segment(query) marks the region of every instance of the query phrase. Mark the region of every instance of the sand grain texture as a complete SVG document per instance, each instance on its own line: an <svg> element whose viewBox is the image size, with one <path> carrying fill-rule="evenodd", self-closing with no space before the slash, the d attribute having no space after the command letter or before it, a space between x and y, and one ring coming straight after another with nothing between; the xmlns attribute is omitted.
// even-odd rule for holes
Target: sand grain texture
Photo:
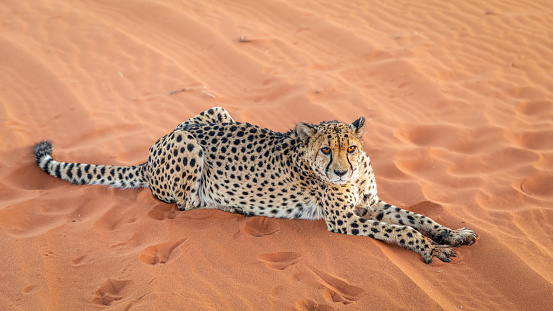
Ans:
<svg viewBox="0 0 553 311"><path fill-rule="evenodd" d="M547 1L362 1L73 1L32 0L0 3L0 242L0 304L3 310L340 310L486 310L542 310L553 304L553 51L553 10ZM363 237L344 236L327 232L324 222L252 218L211 210L177 211L175 207L155 200L147 189L121 190L95 186L77 186L47 176L35 166L31 147L43 138L55 141L55 157L63 161L102 164L129 165L145 162L150 145L183 121L212 106L224 106L236 119L284 132L300 121L340 120L349 123L362 115L366 117L365 150L371 157L382 199L428 216L452 228L470 227L481 235L475 246L458 248L459 257L447 264L437 260L426 266L418 254Z"/></svg>

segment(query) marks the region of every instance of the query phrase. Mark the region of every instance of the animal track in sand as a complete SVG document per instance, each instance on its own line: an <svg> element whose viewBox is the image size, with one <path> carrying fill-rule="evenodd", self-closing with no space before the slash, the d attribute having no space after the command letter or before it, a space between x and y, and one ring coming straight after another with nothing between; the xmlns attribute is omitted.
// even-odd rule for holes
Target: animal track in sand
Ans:
<svg viewBox="0 0 553 311"><path fill-rule="evenodd" d="M273 253L268 253L257 256L258 260L264 262L267 267L272 269L283 270L297 263L302 255L298 253L294 252L277 252Z"/></svg>
<svg viewBox="0 0 553 311"><path fill-rule="evenodd" d="M169 242L155 245L147 247L141 252L139 257L139 261L145 264L151 265L164 264L169 262L180 256L182 252L178 252L178 248L188 239L181 239L174 242Z"/></svg>
<svg viewBox="0 0 553 311"><path fill-rule="evenodd" d="M155 220L175 219L176 217L176 210L173 205L164 204L162 205L153 206L155 207L148 213L148 217Z"/></svg>
<svg viewBox="0 0 553 311"><path fill-rule="evenodd" d="M100 305L107 306L111 305L114 301L118 301L124 298L123 292L126 286L133 282L131 280L127 280L107 279L94 293L92 301L95 304Z"/></svg>
<svg viewBox="0 0 553 311"><path fill-rule="evenodd" d="M260 237L273 234L279 231L280 227L275 220L267 217L252 217L246 219L241 226L242 231L249 235L256 237Z"/></svg>
<svg viewBox="0 0 553 311"><path fill-rule="evenodd" d="M302 270L294 275L294 279L304 283L317 289L324 289L323 296L327 302L347 304L357 301L365 295L365 290L359 287L350 284L346 281L319 270L313 267L307 267L309 271ZM257 255L257 259L263 262L269 268L277 270L284 270L291 266L297 264L302 256L300 253L292 252L275 252ZM332 307L326 305L322 305L310 300L307 300L296 303L299 310L307 310L314 306L318 306L317 311ZM325 307L320 310L318 307Z"/></svg>
<svg viewBox="0 0 553 311"><path fill-rule="evenodd" d="M349 304L359 300L365 295L365 290L359 287L350 284L346 281L312 267L309 267L312 273L300 272L294 276L296 280L306 283L318 289L325 288L323 295L324 299L328 302L347 304Z"/></svg>

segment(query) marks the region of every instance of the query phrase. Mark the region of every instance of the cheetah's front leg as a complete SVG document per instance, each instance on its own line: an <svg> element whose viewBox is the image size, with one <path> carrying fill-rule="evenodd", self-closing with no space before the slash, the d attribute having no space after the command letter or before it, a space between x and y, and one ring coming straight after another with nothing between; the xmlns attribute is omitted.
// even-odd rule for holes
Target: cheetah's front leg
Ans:
<svg viewBox="0 0 553 311"><path fill-rule="evenodd" d="M327 216L326 223L329 231L344 234L367 236L379 240L391 243L396 243L401 246L419 253L427 264L431 262L434 256L445 262L449 262L451 257L455 257L456 253L450 246L444 245L436 245L432 243L419 232L413 228L408 226L396 225L384 222L362 218L352 213L342 214L336 211L332 215L332 220Z"/></svg>
<svg viewBox="0 0 553 311"><path fill-rule="evenodd" d="M454 230L444 226L425 216L405 210L378 200L376 204L366 210L366 214L363 216L363 209L357 211L364 218L393 224L410 226L416 229L439 244L445 244L457 247L463 245L469 245L473 244L478 234L467 228Z"/></svg>

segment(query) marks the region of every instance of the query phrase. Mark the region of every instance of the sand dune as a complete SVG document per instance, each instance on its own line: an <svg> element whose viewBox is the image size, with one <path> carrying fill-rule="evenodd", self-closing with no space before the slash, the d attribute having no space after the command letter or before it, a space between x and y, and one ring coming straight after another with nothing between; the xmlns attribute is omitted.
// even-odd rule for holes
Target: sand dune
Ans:
<svg viewBox="0 0 553 311"><path fill-rule="evenodd" d="M303 1L103 1L85 2L40 0L36 1L5 1L0 6L1 33L0 40L0 185L0 304L3 310L75 310L82 309L147 310L412 310L544 310L553 304L553 72L552 7L547 1L465 1L461 2ZM104 164L129 165L145 162L150 145L179 123L213 106L224 106L236 119L284 132L301 121L339 120L350 123L362 115L366 117L365 151L371 156L381 199L428 216L451 228L472 227L481 236L474 246L459 248L453 262L425 264L417 253L370 239L329 233L323 221L286 220L243 216L212 210L177 211L175 207L155 200L148 189L121 190L95 186L76 186L45 175L34 163L31 146L45 138L56 143L55 156L64 161Z"/></svg>

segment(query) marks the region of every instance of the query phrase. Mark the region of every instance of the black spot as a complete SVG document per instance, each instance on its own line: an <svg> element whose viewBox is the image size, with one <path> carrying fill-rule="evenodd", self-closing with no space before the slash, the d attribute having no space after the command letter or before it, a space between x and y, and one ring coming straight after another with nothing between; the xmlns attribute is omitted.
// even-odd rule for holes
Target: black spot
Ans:
<svg viewBox="0 0 553 311"><path fill-rule="evenodd" d="M188 151L190 151L190 152L194 150L194 145L192 144L188 144L187 147Z"/></svg>

